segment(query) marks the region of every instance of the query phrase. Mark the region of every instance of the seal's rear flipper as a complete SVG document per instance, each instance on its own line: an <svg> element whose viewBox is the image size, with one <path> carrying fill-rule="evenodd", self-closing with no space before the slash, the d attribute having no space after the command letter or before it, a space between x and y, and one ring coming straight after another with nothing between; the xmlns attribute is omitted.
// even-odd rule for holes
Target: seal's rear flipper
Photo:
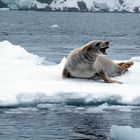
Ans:
<svg viewBox="0 0 140 140"><path fill-rule="evenodd" d="M131 61L127 62L125 62L117 63L117 64L119 67L121 73L123 73L129 70L127 69L129 68L135 63Z"/></svg>
<svg viewBox="0 0 140 140"><path fill-rule="evenodd" d="M127 62L123 62L119 63L116 64L123 68L129 68L130 67L135 63L131 61Z"/></svg>

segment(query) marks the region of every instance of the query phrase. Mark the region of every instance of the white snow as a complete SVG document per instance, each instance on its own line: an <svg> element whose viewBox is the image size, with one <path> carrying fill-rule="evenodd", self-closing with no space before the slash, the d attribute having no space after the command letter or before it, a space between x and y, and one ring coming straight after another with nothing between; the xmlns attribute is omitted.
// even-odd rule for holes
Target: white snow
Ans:
<svg viewBox="0 0 140 140"><path fill-rule="evenodd" d="M65 7L68 7L66 8L70 7L74 7L79 9L78 4L77 6L77 1L75 0L65 0L67 1L63 0L55 0L51 3L50 7L51 6L53 10L55 9L59 9L64 10Z"/></svg>
<svg viewBox="0 0 140 140"><path fill-rule="evenodd" d="M129 12L133 12L134 8L136 7L140 7L140 0L125 0L124 5L124 9L128 10Z"/></svg>
<svg viewBox="0 0 140 140"><path fill-rule="evenodd" d="M23 9L30 9L30 8L32 4L35 0L17 0L19 1L15 4L19 5L17 6Z"/></svg>
<svg viewBox="0 0 140 140"><path fill-rule="evenodd" d="M36 0L3 0L3 2L7 3L9 8L12 9L16 9L20 8L24 9L28 9L32 8L32 6L36 5L38 9L44 8L49 5L45 3L41 3Z"/></svg>
<svg viewBox="0 0 140 140"><path fill-rule="evenodd" d="M32 6L36 5L37 7L37 9L42 9L46 7L47 6L49 5L45 3L39 3L38 1L34 1L32 4Z"/></svg>
<svg viewBox="0 0 140 140"><path fill-rule="evenodd" d="M140 140L140 128L133 128L130 126L120 126L114 125L111 127L110 134L111 140Z"/></svg>
<svg viewBox="0 0 140 140"><path fill-rule="evenodd" d="M79 9L78 5L77 4L78 1L80 2L81 1L85 2L86 5L89 11L91 10L95 11L104 10L108 10L109 8L109 11L119 11L126 10L130 12L134 12L134 8L137 6L138 7L140 7L140 1L138 0L124 0L124 2L122 6L119 2L119 0L67 0L66 1L62 0L54 0L51 5L52 8L55 9L59 9L59 7L62 11L64 8L65 7L74 7L78 9Z"/></svg>

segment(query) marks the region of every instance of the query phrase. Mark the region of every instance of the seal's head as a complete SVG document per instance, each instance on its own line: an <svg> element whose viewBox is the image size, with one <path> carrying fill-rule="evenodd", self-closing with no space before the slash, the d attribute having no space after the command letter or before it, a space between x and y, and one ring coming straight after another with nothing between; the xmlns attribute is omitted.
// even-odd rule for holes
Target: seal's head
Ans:
<svg viewBox="0 0 140 140"><path fill-rule="evenodd" d="M109 48L109 41L101 41L100 43L99 41L99 46L100 50L103 54L107 54L106 51L107 48Z"/></svg>
<svg viewBox="0 0 140 140"><path fill-rule="evenodd" d="M85 50L88 51L86 50L91 50L95 52L96 52L100 53L98 52L105 54L107 54L106 51L107 48L109 48L109 41L98 40L94 40L86 44L83 48L84 52Z"/></svg>

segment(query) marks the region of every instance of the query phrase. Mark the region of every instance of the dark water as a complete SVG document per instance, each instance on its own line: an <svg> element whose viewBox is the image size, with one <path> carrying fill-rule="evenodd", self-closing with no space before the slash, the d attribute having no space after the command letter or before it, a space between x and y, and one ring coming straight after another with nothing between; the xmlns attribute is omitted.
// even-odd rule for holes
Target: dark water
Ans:
<svg viewBox="0 0 140 140"><path fill-rule="evenodd" d="M0 11L0 41L7 40L14 44L20 45L30 52L45 57L47 61L59 63L64 56L65 56L74 48L82 45L93 39L105 39L110 41L112 45L108 52L111 58L116 59L128 59L134 56L140 55L140 14L102 13L57 13L22 11ZM64 104L49 104L40 104L32 106L22 107L0 107L0 140L57 140L61 139L68 140L105 140L109 139L109 133L111 125L115 124L118 125L130 125L134 127L140 127L140 123L139 119L140 113L139 106L129 111L121 111L114 109L110 109L103 112L89 112L85 111L91 106L83 106L79 104L78 106L72 106ZM59 25L56 27L50 27L53 25Z"/></svg>
<svg viewBox="0 0 140 140"><path fill-rule="evenodd" d="M37 12L23 11L17 12L19 11L0 11L0 41L7 40L15 44L21 45L29 51L40 56L46 57L48 61L56 62L60 62L61 59L69 53L69 51L76 47L78 47L94 39L105 39L110 41L112 45L111 49L107 51L112 58L117 59L128 59L132 56L140 54L140 25L139 27L140 19L140 14L136 14L130 13L126 14L118 13L62 13ZM51 28L52 25L58 25L58 28Z"/></svg>

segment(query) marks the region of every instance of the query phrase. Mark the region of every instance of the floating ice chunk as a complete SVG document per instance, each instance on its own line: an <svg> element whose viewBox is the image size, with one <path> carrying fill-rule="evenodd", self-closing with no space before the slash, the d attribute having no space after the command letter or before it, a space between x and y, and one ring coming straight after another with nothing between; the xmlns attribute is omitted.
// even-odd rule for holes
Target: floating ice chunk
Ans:
<svg viewBox="0 0 140 140"><path fill-rule="evenodd" d="M111 128L110 132L110 136L111 140L140 140L140 128L133 128L130 126L121 126L113 125Z"/></svg>
<svg viewBox="0 0 140 140"><path fill-rule="evenodd" d="M0 11L7 11L11 9L8 8L0 8Z"/></svg>
<svg viewBox="0 0 140 140"><path fill-rule="evenodd" d="M56 24L49 26L52 28L57 28L59 26Z"/></svg>
<svg viewBox="0 0 140 140"><path fill-rule="evenodd" d="M139 57L135 57L135 59L131 59L134 61L134 65L130 68L128 72L123 75L114 78L125 83L121 85L117 84L109 84L86 79L62 79L62 70L65 64L66 58L63 58L60 64L52 64L54 65L43 63L43 58L28 52L21 46L14 45L7 41L2 41L4 42L0 42L0 106L5 105L18 104L22 103L37 102L63 102L69 105L91 105L95 106L99 106L99 110L96 110L96 108L89 108L86 112L95 112L100 111L100 112L104 111L108 107L104 106L100 106L99 105L106 103L113 105L117 104L138 105L140 104L140 77L139 79L140 71L140 66Z"/></svg>

